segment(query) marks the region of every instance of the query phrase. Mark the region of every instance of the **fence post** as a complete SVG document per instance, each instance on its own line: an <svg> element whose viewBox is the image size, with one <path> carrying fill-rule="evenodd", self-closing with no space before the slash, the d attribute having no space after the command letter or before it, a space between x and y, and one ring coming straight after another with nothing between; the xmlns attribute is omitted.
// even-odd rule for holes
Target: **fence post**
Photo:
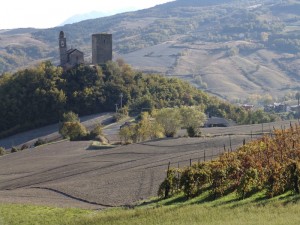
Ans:
<svg viewBox="0 0 300 225"><path fill-rule="evenodd" d="M165 189L165 196L163 197L167 198L169 196L170 188L170 184L169 186L168 182L165 183L167 183ZM167 172L167 176L166 180L168 180L169 172L170 168L170 164L171 164L169 161L168 166Z"/></svg>
<svg viewBox="0 0 300 225"><path fill-rule="evenodd" d="M171 162L168 163L167 176L169 175L170 166Z"/></svg>
<svg viewBox="0 0 300 225"><path fill-rule="evenodd" d="M177 183L177 191L179 191L179 180L180 178L179 173L180 165L178 161L178 165L177 176L177 180L178 178Z"/></svg>
<svg viewBox="0 0 300 225"><path fill-rule="evenodd" d="M230 142L230 146L231 152L233 151L232 148L232 144L231 135L229 135Z"/></svg>
<svg viewBox="0 0 300 225"><path fill-rule="evenodd" d="M204 163L206 160L206 150L204 150Z"/></svg>

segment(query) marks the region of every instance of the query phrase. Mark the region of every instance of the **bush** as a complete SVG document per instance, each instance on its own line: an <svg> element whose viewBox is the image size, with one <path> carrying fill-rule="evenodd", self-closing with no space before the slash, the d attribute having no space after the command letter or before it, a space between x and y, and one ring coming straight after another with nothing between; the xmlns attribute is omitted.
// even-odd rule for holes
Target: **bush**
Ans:
<svg viewBox="0 0 300 225"><path fill-rule="evenodd" d="M127 117L127 116L121 113L115 113L113 116L113 122L117 122Z"/></svg>
<svg viewBox="0 0 300 225"><path fill-rule="evenodd" d="M6 150L2 147L0 147L0 156L4 156L2 155L6 154Z"/></svg>
<svg viewBox="0 0 300 225"><path fill-rule="evenodd" d="M130 144L136 140L135 135L136 137L136 127L137 125L135 124L133 125L127 125L121 128L119 132L119 135L122 141L126 144Z"/></svg>
<svg viewBox="0 0 300 225"><path fill-rule="evenodd" d="M82 140L86 139L88 135L87 129L80 123L78 122L64 122L59 132L64 138L69 138L71 141Z"/></svg>
<svg viewBox="0 0 300 225"><path fill-rule="evenodd" d="M34 144L35 147L46 144L47 142L47 141L39 138Z"/></svg>
<svg viewBox="0 0 300 225"><path fill-rule="evenodd" d="M29 148L30 147L26 144L24 144L21 146L21 150L24 150Z"/></svg>
<svg viewBox="0 0 300 225"><path fill-rule="evenodd" d="M201 136L201 132L200 128L192 127L188 127L187 130L188 136L191 137L199 137Z"/></svg>
<svg viewBox="0 0 300 225"><path fill-rule="evenodd" d="M63 124L65 122L78 122L80 121L78 116L79 115L71 111L70 111L66 113L63 113L62 120Z"/></svg>
<svg viewBox="0 0 300 225"><path fill-rule="evenodd" d="M11 149L11 153L14 153L19 151L20 150L16 147L12 147Z"/></svg>
<svg viewBox="0 0 300 225"><path fill-rule="evenodd" d="M177 170L175 169L169 169L167 173L167 178L163 181L159 187L158 194L158 196L165 198L167 198L173 195L179 191L179 181L176 175L177 174Z"/></svg>
<svg viewBox="0 0 300 225"><path fill-rule="evenodd" d="M181 173L180 184L186 197L189 198L193 197L201 193L203 189L207 187L210 182L211 173L210 168L208 168L207 164L203 163L199 163L201 164L194 164L190 167L185 168Z"/></svg>
<svg viewBox="0 0 300 225"><path fill-rule="evenodd" d="M126 144L127 143L137 142L149 140L163 137L163 132L164 130L160 124L159 124L154 120L150 116L147 112L143 112L141 115L141 120L137 123L129 123L124 125L120 130L119 134L122 140L124 140Z"/></svg>
<svg viewBox="0 0 300 225"><path fill-rule="evenodd" d="M95 128L91 131L90 136L92 137L96 137L100 135L102 136L103 134L103 126L100 124L96 125Z"/></svg>

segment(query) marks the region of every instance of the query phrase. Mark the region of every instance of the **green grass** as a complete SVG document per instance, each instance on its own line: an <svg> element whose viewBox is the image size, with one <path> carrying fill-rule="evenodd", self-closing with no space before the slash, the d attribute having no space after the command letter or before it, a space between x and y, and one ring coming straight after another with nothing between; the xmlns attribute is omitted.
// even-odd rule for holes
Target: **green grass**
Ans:
<svg viewBox="0 0 300 225"><path fill-rule="evenodd" d="M0 225L54 225L73 224L78 220L83 218L83 215L87 216L94 212L80 209L69 209L49 207L39 206L26 205L16 204L4 204L0 203Z"/></svg>
<svg viewBox="0 0 300 225"><path fill-rule="evenodd" d="M75 209L65 209L46 207L22 205L6 204L0 204L0 224L6 225L17 224L27 225L36 224L43 225L41 224L78 225L155 225L163 224L166 225L249 225L296 225L300 224L300 219L299 215L300 209L300 196L292 196L288 194L269 200L264 199L263 194L257 194L245 200L238 200L235 194L231 194L220 199L216 200L210 200L207 192L192 200L186 200L183 196L179 196L161 201L154 200L133 209L124 209L118 208L102 211L94 211Z"/></svg>

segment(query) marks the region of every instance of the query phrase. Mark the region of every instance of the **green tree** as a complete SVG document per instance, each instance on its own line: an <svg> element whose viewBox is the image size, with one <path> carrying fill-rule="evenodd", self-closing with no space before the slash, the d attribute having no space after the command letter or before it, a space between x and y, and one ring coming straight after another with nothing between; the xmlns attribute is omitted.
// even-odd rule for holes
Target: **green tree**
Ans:
<svg viewBox="0 0 300 225"><path fill-rule="evenodd" d="M159 110L158 110L154 113L154 117L155 117L157 122L163 127L165 136L168 137L174 137L178 131L181 127L182 123L182 119L180 114L180 110L176 108L164 108Z"/></svg>
<svg viewBox="0 0 300 225"><path fill-rule="evenodd" d="M78 122L64 122L59 132L64 138L68 138L72 141L79 140L83 139L87 137L88 133L86 129L83 125Z"/></svg>
<svg viewBox="0 0 300 225"><path fill-rule="evenodd" d="M101 136L105 135L103 133L103 126L101 124L97 124L90 133L89 135L90 139L94 139L100 136Z"/></svg>
<svg viewBox="0 0 300 225"><path fill-rule="evenodd" d="M199 136L200 134L200 127L203 126L206 119L206 115L202 112L200 107L189 107L185 106L180 108L180 111L182 122L183 127L187 129L188 135L191 137Z"/></svg>
<svg viewBox="0 0 300 225"><path fill-rule="evenodd" d="M79 115L71 111L68 112L64 113L63 113L62 117L62 121L63 123L66 122L79 122L80 120L78 116Z"/></svg>
<svg viewBox="0 0 300 225"><path fill-rule="evenodd" d="M130 126L125 126L120 129L119 134L120 137L122 141L124 141L126 144L131 143L132 143L135 138L135 133L136 131L135 126L137 125L132 125Z"/></svg>
<svg viewBox="0 0 300 225"><path fill-rule="evenodd" d="M147 112L143 112L141 116L141 119L137 125L137 137L138 141L144 141L150 139L160 138L163 137L163 130L162 126L155 121Z"/></svg>
<svg viewBox="0 0 300 225"><path fill-rule="evenodd" d="M140 121L134 124L130 124L123 127L121 129L119 133L120 137L126 142L124 143L134 142L138 142L147 140L152 139L161 138L165 135L163 135L164 130L160 124L159 124L150 116L148 112L143 112L145 113L142 113Z"/></svg>

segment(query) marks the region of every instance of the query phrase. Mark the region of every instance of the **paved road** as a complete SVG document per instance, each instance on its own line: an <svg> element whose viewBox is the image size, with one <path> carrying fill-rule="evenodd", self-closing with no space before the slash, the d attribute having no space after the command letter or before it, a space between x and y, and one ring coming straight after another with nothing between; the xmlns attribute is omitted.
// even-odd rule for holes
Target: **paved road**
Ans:
<svg viewBox="0 0 300 225"><path fill-rule="evenodd" d="M25 143L29 145L29 146L33 145L34 142L40 138L44 140L51 141L57 140L61 139L61 135L58 132L59 127L58 122L57 124L51 125L45 127L32 130L20 133L6 138L0 139L0 146L5 148L8 149L14 146L19 146ZM101 113L103 114L98 114L89 116L81 117L80 119L83 125L84 125L88 128L91 128L97 124L102 123L102 124L106 124L110 122L112 118L113 113Z"/></svg>

